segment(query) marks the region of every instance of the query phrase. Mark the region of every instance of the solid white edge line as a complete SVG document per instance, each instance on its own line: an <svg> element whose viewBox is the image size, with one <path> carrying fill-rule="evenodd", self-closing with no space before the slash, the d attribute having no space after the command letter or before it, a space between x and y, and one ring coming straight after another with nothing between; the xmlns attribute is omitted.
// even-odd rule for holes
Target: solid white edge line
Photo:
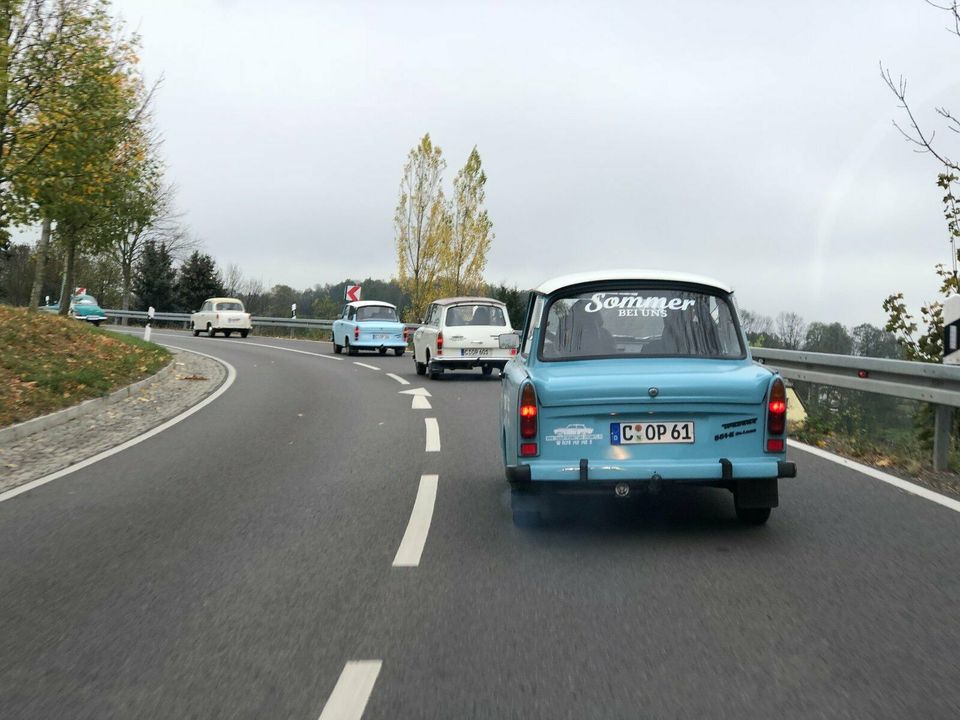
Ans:
<svg viewBox="0 0 960 720"><path fill-rule="evenodd" d="M412 398L412 409L433 409L428 399L423 396L417 395Z"/></svg>
<svg viewBox="0 0 960 720"><path fill-rule="evenodd" d="M432 519L438 487L438 475L421 475L418 491L407 527L393 562L393 567L418 567L420 562Z"/></svg>
<svg viewBox="0 0 960 720"><path fill-rule="evenodd" d="M379 367L357 361L352 364L362 367L376 371L380 371Z"/></svg>
<svg viewBox="0 0 960 720"><path fill-rule="evenodd" d="M319 720L360 720L367 704L382 666L382 660L364 660L347 662L319 717Z"/></svg>
<svg viewBox="0 0 960 720"><path fill-rule="evenodd" d="M846 467L915 495L931 501L956 512L960 512L960 502L946 496L913 483L894 476L872 467L864 465L813 446L790 439L788 442L789 446L817 456Z"/></svg>
<svg viewBox="0 0 960 720"><path fill-rule="evenodd" d="M273 349L307 355L340 362L342 358L332 356L328 355L279 346L262 343L243 341L242 342L238 340L236 344L248 345Z"/></svg>
<svg viewBox="0 0 960 720"><path fill-rule="evenodd" d="M179 423L216 400L231 387L237 376L235 368L228 362L210 355L190 349L172 345L164 345L167 347L193 353L207 357L220 363L227 368L227 377L220 387L205 399L183 412L158 426L113 448L104 451L87 459L38 479L12 489L0 494L0 503L87 467L140 443Z"/></svg>
<svg viewBox="0 0 960 720"><path fill-rule="evenodd" d="M425 418L425 429L426 435L425 448L425 452L439 452L441 448L438 422L436 418Z"/></svg>
<svg viewBox="0 0 960 720"><path fill-rule="evenodd" d="M387 373L386 375L399 383L403 385L409 385L410 383L406 379L399 376L393 373Z"/></svg>
<svg viewBox="0 0 960 720"><path fill-rule="evenodd" d="M221 342L231 342L239 344L274 349L317 357L328 360L342 362L342 358L329 355L262 343L255 342L247 340L236 340L224 338ZM109 328L106 328L111 331L138 336L142 334L134 331ZM181 334L163 333L155 332L153 336L176 337L185 337ZM198 354L204 354L197 351L189 350ZM311 341L314 342L328 342L326 341Z"/></svg>

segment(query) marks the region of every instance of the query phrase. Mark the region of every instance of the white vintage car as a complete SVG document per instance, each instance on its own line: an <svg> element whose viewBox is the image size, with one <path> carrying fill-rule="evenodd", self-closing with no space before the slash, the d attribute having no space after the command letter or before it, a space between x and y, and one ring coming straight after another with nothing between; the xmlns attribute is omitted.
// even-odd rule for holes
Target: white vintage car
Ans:
<svg viewBox="0 0 960 720"><path fill-rule="evenodd" d="M508 361L516 354L516 350L500 349L499 337L503 334L513 332L506 307L501 301L480 297L455 297L435 301L427 309L423 324L415 331L413 340L415 367L418 375L429 373L431 379L436 379L446 370L481 368L483 375L490 375L495 368L501 371Z"/></svg>
<svg viewBox="0 0 960 720"><path fill-rule="evenodd" d="M220 297L207 299L199 310L191 315L191 326L194 336L198 336L201 332L205 332L210 337L214 337L217 332L221 332L225 337L229 337L235 331L245 338L252 328L251 315L245 311L243 304L239 299Z"/></svg>

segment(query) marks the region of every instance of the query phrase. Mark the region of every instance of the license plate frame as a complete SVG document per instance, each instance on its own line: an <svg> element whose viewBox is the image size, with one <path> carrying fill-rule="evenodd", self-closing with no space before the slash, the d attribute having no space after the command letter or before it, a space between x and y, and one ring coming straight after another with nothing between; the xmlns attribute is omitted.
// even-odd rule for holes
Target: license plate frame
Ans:
<svg viewBox="0 0 960 720"><path fill-rule="evenodd" d="M461 357L483 357L491 355L491 350L488 348L461 348Z"/></svg>
<svg viewBox="0 0 960 720"><path fill-rule="evenodd" d="M691 421L646 421L614 422L610 423L610 445L644 445L667 444L692 444L696 443L695 422Z"/></svg>

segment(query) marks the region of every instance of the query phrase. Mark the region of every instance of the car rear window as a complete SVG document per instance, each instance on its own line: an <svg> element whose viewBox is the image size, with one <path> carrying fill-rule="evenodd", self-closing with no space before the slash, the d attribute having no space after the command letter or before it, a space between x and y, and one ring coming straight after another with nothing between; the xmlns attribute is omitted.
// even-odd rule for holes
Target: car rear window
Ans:
<svg viewBox="0 0 960 720"><path fill-rule="evenodd" d="M398 317L396 311L393 307L383 306L365 306L357 308L356 321L398 321Z"/></svg>
<svg viewBox="0 0 960 720"><path fill-rule="evenodd" d="M445 325L449 327L458 326L490 326L503 327L507 325L506 318L502 308L494 305L480 304L473 305L459 305L451 307L447 310Z"/></svg>
<svg viewBox="0 0 960 720"><path fill-rule="evenodd" d="M238 311L243 312L244 309L242 303L238 302L223 302L217 304L217 311Z"/></svg>
<svg viewBox="0 0 960 720"><path fill-rule="evenodd" d="M554 297L547 308L541 340L541 359L560 360L621 356L669 357L744 358L745 352L736 323L734 307L726 296L688 287L640 286L633 285L628 287L589 291Z"/></svg>

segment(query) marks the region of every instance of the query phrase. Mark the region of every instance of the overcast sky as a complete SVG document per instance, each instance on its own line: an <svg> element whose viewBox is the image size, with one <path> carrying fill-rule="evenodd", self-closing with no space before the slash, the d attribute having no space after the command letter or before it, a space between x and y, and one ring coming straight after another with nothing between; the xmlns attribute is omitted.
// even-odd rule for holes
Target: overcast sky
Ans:
<svg viewBox="0 0 960 720"><path fill-rule="evenodd" d="M882 299L901 289L914 307L937 294L933 264L950 260L934 159L913 153L891 125L899 110L879 74L880 60L908 78L911 103L931 125L936 104L960 109L960 39L946 33L947 16L919 0L772 2L500 2L115 0L115 8L143 40L142 66L149 80L162 78L156 114L168 166L186 222L221 266L236 262L248 276L296 287L395 274L393 218L402 166L411 147L428 131L447 157L447 185L476 144L488 175L487 202L496 235L486 272L488 280L530 287L555 274L608 267L654 267L708 274L733 284L742 307L766 314L795 310L807 320L883 323ZM942 139L960 151L960 139L943 130Z"/></svg>

